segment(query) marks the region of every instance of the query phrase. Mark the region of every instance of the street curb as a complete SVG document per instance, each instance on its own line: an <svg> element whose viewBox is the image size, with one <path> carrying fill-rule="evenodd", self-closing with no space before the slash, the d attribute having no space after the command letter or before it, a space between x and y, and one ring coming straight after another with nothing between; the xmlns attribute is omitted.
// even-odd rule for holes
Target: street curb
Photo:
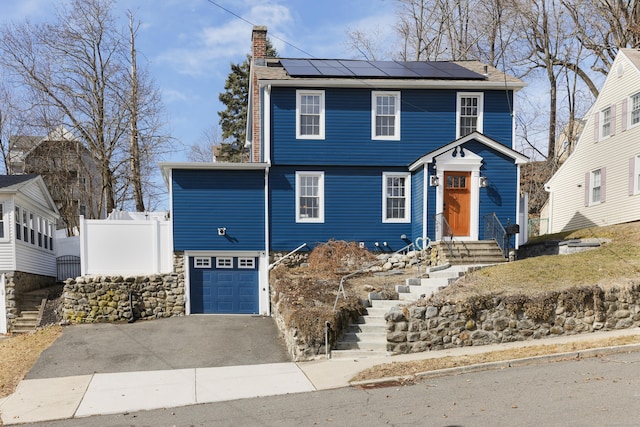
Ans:
<svg viewBox="0 0 640 427"><path fill-rule="evenodd" d="M390 383L395 383L417 379L428 379L451 375L456 375L483 371L525 366L542 362L549 362L598 357L608 355L629 352L640 351L640 344L627 344L618 346L604 347L544 355L476 364L416 373L411 375L388 377L373 380L355 381L348 383L353 387L363 387L379 385Z"/></svg>

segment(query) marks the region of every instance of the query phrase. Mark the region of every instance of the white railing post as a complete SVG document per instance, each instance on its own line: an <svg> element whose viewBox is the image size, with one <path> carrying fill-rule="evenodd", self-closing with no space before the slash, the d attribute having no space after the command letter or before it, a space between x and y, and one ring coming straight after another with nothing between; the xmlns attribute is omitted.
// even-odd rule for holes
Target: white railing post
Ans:
<svg viewBox="0 0 640 427"><path fill-rule="evenodd" d="M80 247L81 269L81 275L83 276L87 274L88 264L88 238L87 234L88 234L86 222L84 216L80 215L79 219L80 237Z"/></svg>

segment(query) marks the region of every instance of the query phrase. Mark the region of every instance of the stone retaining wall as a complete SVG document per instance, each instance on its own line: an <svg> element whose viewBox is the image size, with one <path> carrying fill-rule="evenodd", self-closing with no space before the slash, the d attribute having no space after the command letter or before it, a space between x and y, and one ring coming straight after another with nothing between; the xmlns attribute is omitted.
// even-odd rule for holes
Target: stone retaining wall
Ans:
<svg viewBox="0 0 640 427"><path fill-rule="evenodd" d="M529 298L524 296L502 297L495 296L477 297L456 303L440 302L396 308L386 314L387 328L387 350L394 353L407 353L536 339L553 336L581 334L601 330L624 329L640 325L640 284L633 284L627 288L615 288L605 291L596 286L572 289L535 298Z"/></svg>
<svg viewBox="0 0 640 427"><path fill-rule="evenodd" d="M65 281L64 290L63 321L67 323L100 322L114 322L126 320L130 320L132 315L136 319L178 316L185 314L185 291L183 259L181 254L175 254L174 259L174 273L143 276L83 276Z"/></svg>

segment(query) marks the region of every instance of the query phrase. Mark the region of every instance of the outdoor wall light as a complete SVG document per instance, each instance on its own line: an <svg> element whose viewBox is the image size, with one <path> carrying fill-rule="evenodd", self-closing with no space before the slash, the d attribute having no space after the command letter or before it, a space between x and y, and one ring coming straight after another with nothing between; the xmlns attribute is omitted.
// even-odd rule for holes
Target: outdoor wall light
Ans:
<svg viewBox="0 0 640 427"><path fill-rule="evenodd" d="M437 187L439 184L439 180L438 176L433 175L429 177L429 185L432 187Z"/></svg>
<svg viewBox="0 0 640 427"><path fill-rule="evenodd" d="M486 177L481 176L479 181L479 185L482 189L483 188L487 187L488 183L488 181Z"/></svg>
<svg viewBox="0 0 640 427"><path fill-rule="evenodd" d="M226 227L218 227L217 230L219 236L225 236L226 234Z"/></svg>

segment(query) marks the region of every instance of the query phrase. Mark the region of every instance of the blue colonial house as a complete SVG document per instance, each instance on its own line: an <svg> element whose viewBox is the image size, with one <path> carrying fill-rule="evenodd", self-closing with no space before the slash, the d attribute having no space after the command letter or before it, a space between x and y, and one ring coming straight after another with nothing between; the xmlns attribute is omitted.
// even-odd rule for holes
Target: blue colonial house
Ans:
<svg viewBox="0 0 640 427"><path fill-rule="evenodd" d="M266 27L254 27L247 140L251 147L250 163L162 163L163 174L170 188L175 252L183 255L187 286L187 313L269 313L268 259L270 251L288 252L305 242L309 247L333 239L352 241L372 250L395 251L420 238L437 241L452 233L457 241L485 240L485 217L497 218L503 225L519 219L519 168L528 158L514 150L515 94L525 83L477 61L435 62L413 62L266 58Z"/></svg>

